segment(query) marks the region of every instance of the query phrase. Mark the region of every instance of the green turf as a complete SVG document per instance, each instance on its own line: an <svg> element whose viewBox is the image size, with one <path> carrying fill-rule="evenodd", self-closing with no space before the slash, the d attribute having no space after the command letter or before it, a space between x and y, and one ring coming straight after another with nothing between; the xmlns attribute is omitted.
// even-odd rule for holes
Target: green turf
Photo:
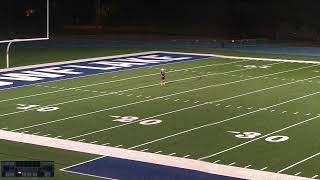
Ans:
<svg viewBox="0 0 320 180"><path fill-rule="evenodd" d="M50 134L50 137L61 136L65 139L80 140L85 139L84 142L98 141L98 144L110 143L110 146L122 145L123 148L155 152L159 151L163 154L175 153L179 158L190 154L189 158L212 162L219 160L219 163L227 165L234 162L234 166L244 167L248 165L253 169L259 169L267 167L266 171L276 172L317 153L320 147L317 135L320 124L320 118L316 118L302 124L286 129L291 126L317 116L320 94L309 95L320 91L320 81L319 66L308 64L253 61L233 60L212 58L210 59L162 66L167 70L169 84L163 87L159 87L159 67L155 67L79 78L48 83L38 86L33 86L0 91L0 128L7 128L12 131L23 132L42 135ZM51 159L57 162L59 168L69 166L95 157L94 156L21 144L11 143L3 141L0 146L7 147L0 150L2 159ZM283 172L287 174L295 174L301 172L299 176L312 177L320 173L318 168L320 164L318 156ZM56 51L58 57L65 57L60 60L116 54L120 54L117 50L105 52L101 49L87 49L87 53L76 50L69 54L76 54L71 58L66 51ZM141 119L150 119L163 120L160 124L146 126L138 122L127 124L116 121L112 116L135 116ZM17 104L27 104L59 107L59 110L45 113L34 110L27 111L17 110ZM250 132L257 132L262 134L252 139L242 139L227 131ZM74 179L87 178L81 176L62 173L57 170L57 179ZM282 142L269 142L264 140L273 136L288 136L289 140ZM260 57L281 57L274 55L228 53L234 55L250 55ZM297 59L316 60L314 57L290 56L286 58ZM247 69L244 65L256 65L258 68ZM263 65L270 65L269 69L259 68ZM125 50L121 54L139 51ZM83 114L100 110L89 115ZM200 51L205 54L211 51ZM40 59L45 58L45 52ZM69 88L78 87L78 90ZM36 59L33 63L40 62ZM33 96L40 93L45 94ZM48 92L59 91L54 93Z"/></svg>

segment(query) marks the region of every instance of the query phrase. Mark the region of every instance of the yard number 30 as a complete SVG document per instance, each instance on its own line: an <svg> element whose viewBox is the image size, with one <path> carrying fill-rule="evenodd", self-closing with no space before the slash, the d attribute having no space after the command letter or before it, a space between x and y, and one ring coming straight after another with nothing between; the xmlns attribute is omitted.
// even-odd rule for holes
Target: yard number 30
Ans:
<svg viewBox="0 0 320 180"><path fill-rule="evenodd" d="M235 137L243 139L253 139L263 134L256 132L244 132L241 134L242 133L237 133L237 135L235 135ZM275 136L270 136L266 138L265 137L265 141L274 143L286 141L290 138L287 136L283 136L277 135Z"/></svg>

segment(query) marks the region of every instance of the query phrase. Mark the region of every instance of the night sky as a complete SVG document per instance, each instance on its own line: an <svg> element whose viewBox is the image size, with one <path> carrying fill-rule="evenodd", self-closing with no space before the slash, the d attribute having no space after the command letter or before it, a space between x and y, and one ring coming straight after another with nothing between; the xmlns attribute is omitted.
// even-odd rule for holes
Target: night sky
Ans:
<svg viewBox="0 0 320 180"><path fill-rule="evenodd" d="M151 0L136 0L132 1L124 0L78 0L74 1L62 0L51 0L51 23L54 31L61 33L65 31L65 27L76 26L95 25L99 25L107 29L117 28L121 27L128 30L133 29L143 31L158 31L176 34L191 34L215 36L247 38L256 38L260 37L275 38L288 38L295 36L307 39L320 33L320 13L319 9L320 5L320 0L196 0L183 1L181 0L163 0L159 1ZM24 23L26 18L17 17L13 14L21 13L21 9L30 7L37 9L38 19L35 16L33 21L42 21L40 16L44 13L41 9L44 0L1 0L0 13L1 24L5 24L12 23L11 28ZM8 18L8 15L14 18Z"/></svg>

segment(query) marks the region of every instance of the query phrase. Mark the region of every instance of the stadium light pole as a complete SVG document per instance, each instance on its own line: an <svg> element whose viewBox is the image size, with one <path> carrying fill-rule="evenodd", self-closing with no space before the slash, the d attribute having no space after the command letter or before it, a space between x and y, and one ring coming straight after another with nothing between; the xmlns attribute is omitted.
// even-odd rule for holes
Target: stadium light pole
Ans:
<svg viewBox="0 0 320 180"><path fill-rule="evenodd" d="M47 16L46 20L47 20L46 26L47 28L46 37L40 38L21 39L4 40L0 41L0 43L9 43L7 44L6 53L6 68L10 68L10 48L12 44L12 43L17 42L25 42L34 41L49 40L50 38L50 29L49 31L50 25L50 20L49 22L50 14L50 0L46 0L47 6L46 4L47 11L46 16Z"/></svg>

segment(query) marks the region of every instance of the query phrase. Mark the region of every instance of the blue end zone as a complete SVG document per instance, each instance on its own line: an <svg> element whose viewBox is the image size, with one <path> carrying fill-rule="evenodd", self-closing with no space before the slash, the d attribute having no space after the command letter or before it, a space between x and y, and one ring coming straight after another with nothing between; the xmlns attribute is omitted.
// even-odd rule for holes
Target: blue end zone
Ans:
<svg viewBox="0 0 320 180"><path fill-rule="evenodd" d="M109 179L130 180L237 180L237 178L228 177L219 175L210 174L198 171L185 169L166 166L153 164L142 162L122 159L110 157L104 157L99 159L64 169L64 171L103 178Z"/></svg>
<svg viewBox="0 0 320 180"><path fill-rule="evenodd" d="M209 58L211 56L201 55L194 55L179 53L159 53L147 52L145 53L139 53L139 55L134 55L130 54L119 57L108 57L96 58L93 60L86 60L82 62L72 63L67 63L58 65L50 66L45 66L34 68L26 68L21 70L17 70L7 71L0 74L0 90L32 85L37 84L66 79L76 78L86 76L95 75L113 72L122 71L147 67L190 61Z"/></svg>

